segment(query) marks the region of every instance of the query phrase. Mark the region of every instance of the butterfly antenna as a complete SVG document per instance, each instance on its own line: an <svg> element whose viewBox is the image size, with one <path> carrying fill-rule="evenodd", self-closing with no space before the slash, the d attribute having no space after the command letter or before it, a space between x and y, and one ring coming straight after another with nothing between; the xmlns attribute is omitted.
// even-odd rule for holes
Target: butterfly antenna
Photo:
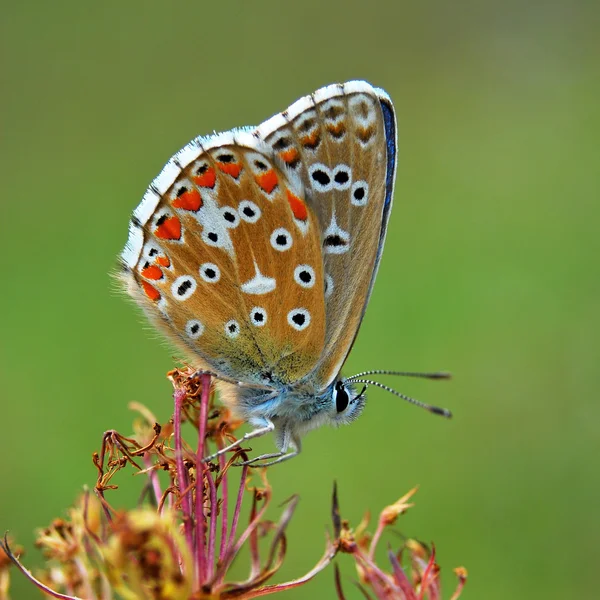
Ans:
<svg viewBox="0 0 600 600"><path fill-rule="evenodd" d="M447 409L442 408L424 403L411 397L401 393L381 383L367 379L359 379L351 378L353 383L360 383L375 386L381 388L394 395L412 404L420 407L434 414L438 414L447 418L452 418L452 413Z"/></svg>
<svg viewBox="0 0 600 600"><path fill-rule="evenodd" d="M369 370L357 374L347 378L348 381L352 381L358 378L370 375L386 375L412 377L430 379L451 379L451 374L447 372L420 373L418 372L407 372L384 370Z"/></svg>

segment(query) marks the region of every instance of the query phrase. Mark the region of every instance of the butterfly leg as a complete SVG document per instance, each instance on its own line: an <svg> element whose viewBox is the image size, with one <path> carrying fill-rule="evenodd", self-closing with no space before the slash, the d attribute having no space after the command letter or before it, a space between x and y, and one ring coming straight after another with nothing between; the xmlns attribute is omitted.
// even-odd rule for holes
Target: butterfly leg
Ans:
<svg viewBox="0 0 600 600"><path fill-rule="evenodd" d="M299 438L298 438L290 442L291 450L289 453L286 448L276 453L272 453L264 454L244 462L235 464L235 466L248 466L252 468L257 468L268 467L288 460L298 455L301 451L301 442ZM268 462L259 462L265 460Z"/></svg>
<svg viewBox="0 0 600 600"><path fill-rule="evenodd" d="M217 452L204 458L202 462L207 462L216 458L238 447L245 442L251 439L262 436L274 430L275 426L273 422L265 418L253 418L248 422L256 428L249 432L231 444L221 449Z"/></svg>

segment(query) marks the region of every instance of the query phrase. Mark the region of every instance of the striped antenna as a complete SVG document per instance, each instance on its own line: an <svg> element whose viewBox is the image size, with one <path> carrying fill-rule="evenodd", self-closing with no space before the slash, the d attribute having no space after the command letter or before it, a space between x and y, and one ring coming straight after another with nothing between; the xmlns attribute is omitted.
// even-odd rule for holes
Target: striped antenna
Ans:
<svg viewBox="0 0 600 600"><path fill-rule="evenodd" d="M420 407L434 414L438 414L447 418L451 418L452 414L449 410L435 406L427 404L401 393L381 383L368 379L356 379L355 376L349 380L353 383L361 383L368 386L370 385L378 387L410 403Z"/></svg>

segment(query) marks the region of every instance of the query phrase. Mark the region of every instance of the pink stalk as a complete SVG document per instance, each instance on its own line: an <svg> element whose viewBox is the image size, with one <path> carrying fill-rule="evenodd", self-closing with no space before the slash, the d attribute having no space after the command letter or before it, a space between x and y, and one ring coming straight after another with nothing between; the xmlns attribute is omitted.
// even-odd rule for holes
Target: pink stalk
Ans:
<svg viewBox="0 0 600 600"><path fill-rule="evenodd" d="M370 560L374 559L375 550L381 536L387 524L381 516L378 521L378 525L376 530L373 536L369 549L368 555Z"/></svg>
<svg viewBox="0 0 600 600"><path fill-rule="evenodd" d="M430 579L432 579L434 564L435 566L435 545L432 545L432 549L430 557L425 570L421 579L421 590L419 596L419 600L423 600L425 594L430 585Z"/></svg>
<svg viewBox="0 0 600 600"><path fill-rule="evenodd" d="M374 584L373 574L383 582L387 582L398 594L400 591L394 580L393 582L387 573L386 573L377 565L364 553L359 549L353 553L358 561L366 571L372 571L369 573L365 573L366 578Z"/></svg>
<svg viewBox="0 0 600 600"><path fill-rule="evenodd" d="M196 493L195 497L196 529L195 549L196 555L196 568L198 581L201 585L207 581L206 530L206 520L204 512L204 481L206 468L203 461L205 452L206 424L207 420L210 391L210 375L201 375L202 389L200 408L198 419L198 446L196 460ZM209 553L209 562L211 558Z"/></svg>
<svg viewBox="0 0 600 600"><path fill-rule="evenodd" d="M211 581L214 573L215 559L216 534L217 524L218 501L216 485L211 473L206 470L206 478L209 486L210 502L210 525L208 545L208 558L206 568L206 581Z"/></svg>
<svg viewBox="0 0 600 600"><path fill-rule="evenodd" d="M185 538L191 552L193 549L193 530L191 504L191 500L187 493L188 481L188 474L183 461L183 451L181 429L181 417L183 401L186 397L186 393L183 389L179 389L174 392L174 402L175 406L174 421L175 455L177 476L181 493L180 499L183 517Z"/></svg>
<svg viewBox="0 0 600 600"><path fill-rule="evenodd" d="M243 465L236 504L232 518L232 523L227 543L226 550L222 558L220 558L215 580L217 585L221 584L226 574L227 569L230 565L238 550L235 547L235 538L241 512L241 507L244 495L247 476L249 466Z"/></svg>
<svg viewBox="0 0 600 600"><path fill-rule="evenodd" d="M253 507L253 512L249 524L236 541L229 547L223 564L219 565L218 576L219 577L223 576L219 571L224 572L231 563L245 543L253 534L259 526L268 506L268 500L258 511L254 512L254 504Z"/></svg>
<svg viewBox="0 0 600 600"><path fill-rule="evenodd" d="M230 533L228 539L227 548L228 552L234 545L237 528L241 511L241 506L245 489L245 485L249 466L245 465L242 468L242 472L240 480L240 484L236 504L234 511Z"/></svg>
<svg viewBox="0 0 600 600"><path fill-rule="evenodd" d="M254 579L260 571L260 558L258 542L258 533L256 528L254 528L251 533L249 539L249 545L251 560L251 566L249 580ZM257 502L256 495L253 499L253 503L250 516L250 525L256 518L256 508Z"/></svg>
<svg viewBox="0 0 600 600"><path fill-rule="evenodd" d="M60 593L53 590L36 578L33 575L29 570L24 567L20 561L12 552L9 545L7 536L5 535L3 543L0 543L6 554L13 563L27 578L30 581L41 591L48 596L62 600L82 600L81 598L74 596Z"/></svg>
<svg viewBox="0 0 600 600"><path fill-rule="evenodd" d="M332 544L328 544L324 554L318 563L306 574L298 579L279 584L266 585L256 589L246 591L244 597L246 600L271 594L281 592L301 586L312 579L326 567L329 565L337 553L338 549L337 545Z"/></svg>
<svg viewBox="0 0 600 600"><path fill-rule="evenodd" d="M215 583L216 587L220 586L223 582L226 572L226 558L233 546L241 512L241 506L243 499L248 470L248 466L243 466L242 470L237 498L232 518L231 529L227 537L228 521L227 517L228 515L227 503L228 499L227 493L227 484L223 489L221 540L218 564L220 568L217 570ZM223 474L222 486L226 481L227 473L225 469L225 458L220 456L221 471Z"/></svg>
<svg viewBox="0 0 600 600"><path fill-rule="evenodd" d="M219 562L223 559L226 549L227 539L228 517L228 480L227 471L225 470L226 460L225 455L221 455L218 457L220 468L220 473L222 474L221 487L222 504L221 507L221 534L219 554ZM222 440L219 436L217 444L218 449L221 450L223 446Z"/></svg>
<svg viewBox="0 0 600 600"><path fill-rule="evenodd" d="M409 580L401 566L397 557L392 550L388 550L388 557L392 565L394 579L396 583L400 588L404 594L407 600L416 600L417 598L415 593Z"/></svg>
<svg viewBox="0 0 600 600"><path fill-rule="evenodd" d="M143 457L144 464L148 470L147 473L151 483L157 505L159 504L162 497L162 492L157 472L152 468L153 464L150 458L146 452Z"/></svg>

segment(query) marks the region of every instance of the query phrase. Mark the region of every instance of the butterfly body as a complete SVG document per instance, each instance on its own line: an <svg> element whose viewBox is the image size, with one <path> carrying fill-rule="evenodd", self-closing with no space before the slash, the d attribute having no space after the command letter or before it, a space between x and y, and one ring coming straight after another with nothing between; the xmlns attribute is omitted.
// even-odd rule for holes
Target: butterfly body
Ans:
<svg viewBox="0 0 600 600"><path fill-rule="evenodd" d="M359 414L365 400L339 375L364 315L381 256L391 207L396 163L396 127L392 103L386 93L360 80L321 88L255 128L247 127L196 139L173 156L149 188L131 219L129 240L121 256L123 283L154 324L188 355L198 369L216 373L222 400L256 428L248 437L275 430L278 460L299 451L302 434L325 423L336 424L350 421Z"/></svg>

